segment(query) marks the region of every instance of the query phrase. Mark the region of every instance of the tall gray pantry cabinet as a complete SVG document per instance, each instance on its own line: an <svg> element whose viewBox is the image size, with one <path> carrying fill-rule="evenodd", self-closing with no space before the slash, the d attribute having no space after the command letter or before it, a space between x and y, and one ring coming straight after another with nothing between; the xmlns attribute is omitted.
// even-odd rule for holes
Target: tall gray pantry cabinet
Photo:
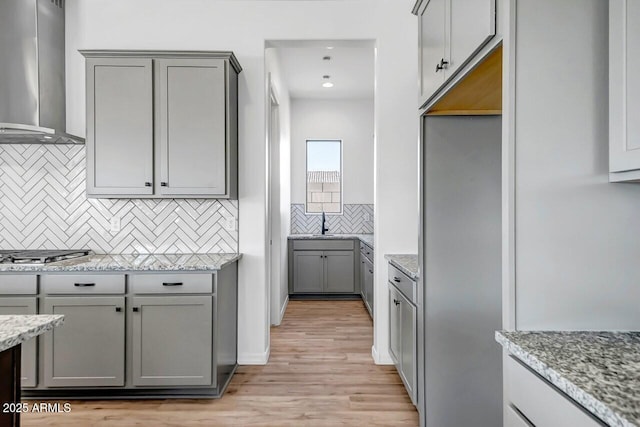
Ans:
<svg viewBox="0 0 640 427"><path fill-rule="evenodd" d="M87 139L87 193L89 197L120 198L183 198L188 197L237 199L238 106L237 101L237 80L241 67L232 52L110 51L81 51L86 58Z"/></svg>

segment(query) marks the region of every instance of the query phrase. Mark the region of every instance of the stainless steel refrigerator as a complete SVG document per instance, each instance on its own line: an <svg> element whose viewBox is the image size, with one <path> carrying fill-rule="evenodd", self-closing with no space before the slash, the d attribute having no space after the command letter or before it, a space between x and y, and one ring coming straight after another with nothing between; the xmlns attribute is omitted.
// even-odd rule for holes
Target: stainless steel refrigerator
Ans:
<svg viewBox="0 0 640 427"><path fill-rule="evenodd" d="M494 339L494 331L501 327L501 116L460 116L452 117L430 116L422 118L421 147L421 232L420 243L422 315L419 324L420 367L419 402L422 423L430 427L494 427L502 425L502 382L501 349Z"/></svg>

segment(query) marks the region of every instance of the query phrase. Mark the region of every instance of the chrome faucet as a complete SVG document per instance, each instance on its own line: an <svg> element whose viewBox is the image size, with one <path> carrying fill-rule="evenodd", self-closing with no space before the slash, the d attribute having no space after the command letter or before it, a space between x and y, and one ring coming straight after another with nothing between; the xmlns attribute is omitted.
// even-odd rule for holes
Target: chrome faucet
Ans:
<svg viewBox="0 0 640 427"><path fill-rule="evenodd" d="M326 231L330 231L329 230L326 226L326 218L324 210L322 213L321 234L324 235L325 235Z"/></svg>

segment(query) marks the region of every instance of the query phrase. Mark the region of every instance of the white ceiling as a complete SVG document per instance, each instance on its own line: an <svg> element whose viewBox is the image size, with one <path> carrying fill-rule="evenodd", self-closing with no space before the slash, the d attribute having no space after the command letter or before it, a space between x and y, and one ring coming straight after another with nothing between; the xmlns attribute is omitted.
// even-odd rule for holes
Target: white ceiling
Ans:
<svg viewBox="0 0 640 427"><path fill-rule="evenodd" d="M333 41L319 42L286 42L274 43L285 80L292 98L337 99L374 98L374 48L372 42L364 41ZM331 88L325 88L321 85L328 80L323 79L323 75L330 75L329 80L335 85ZM323 56L331 56L331 61L323 60ZM334 48L328 50L329 45Z"/></svg>

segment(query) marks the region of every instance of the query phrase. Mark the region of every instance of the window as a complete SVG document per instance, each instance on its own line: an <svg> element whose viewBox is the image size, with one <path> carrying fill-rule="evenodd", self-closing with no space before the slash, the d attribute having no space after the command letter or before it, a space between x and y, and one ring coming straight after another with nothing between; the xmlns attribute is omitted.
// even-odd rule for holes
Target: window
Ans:
<svg viewBox="0 0 640 427"><path fill-rule="evenodd" d="M306 162L307 168L306 195L306 213L329 213L338 214L342 212L342 157L341 140L306 140Z"/></svg>

